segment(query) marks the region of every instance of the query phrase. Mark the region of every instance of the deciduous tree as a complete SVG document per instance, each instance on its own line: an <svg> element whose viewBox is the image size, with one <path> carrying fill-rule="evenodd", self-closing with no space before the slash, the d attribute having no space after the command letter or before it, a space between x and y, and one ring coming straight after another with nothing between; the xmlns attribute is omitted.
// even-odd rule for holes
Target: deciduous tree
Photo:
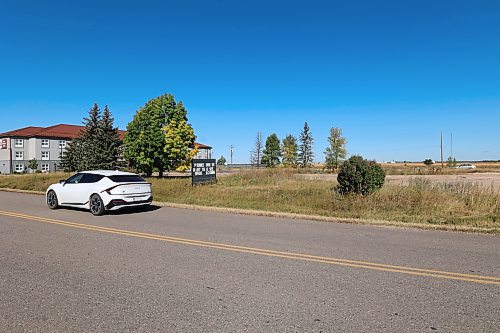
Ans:
<svg viewBox="0 0 500 333"><path fill-rule="evenodd" d="M325 164L327 168L332 171L337 169L339 166L341 161L345 159L347 154L346 146L347 140L342 136L342 132L340 128L330 128L330 135L328 139L329 146L325 149Z"/></svg>
<svg viewBox="0 0 500 333"><path fill-rule="evenodd" d="M149 176L152 174L154 169L158 170L161 177L164 171L173 170L180 161L186 158L185 152L193 147L195 137L191 125L188 124L187 111L183 106L182 102L176 103L174 97L169 94L165 94L150 100L136 112L133 120L128 124L124 142L124 155L130 166ZM170 123L175 121L175 125Z"/></svg>
<svg viewBox="0 0 500 333"><path fill-rule="evenodd" d="M259 167L261 163L263 146L262 140L262 136L261 132L258 132L255 141L254 149L251 151L251 155L250 160L251 164L256 166Z"/></svg>
<svg viewBox="0 0 500 333"><path fill-rule="evenodd" d="M283 150L282 148L283 157L282 162L285 167L294 167L297 165L298 157L298 148L297 141L296 137L290 134L291 135L287 135L283 141Z"/></svg>

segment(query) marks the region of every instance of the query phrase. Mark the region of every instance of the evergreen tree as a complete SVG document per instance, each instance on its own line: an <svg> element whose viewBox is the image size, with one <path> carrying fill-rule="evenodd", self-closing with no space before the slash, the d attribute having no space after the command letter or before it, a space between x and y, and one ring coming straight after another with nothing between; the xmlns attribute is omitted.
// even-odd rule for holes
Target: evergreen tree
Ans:
<svg viewBox="0 0 500 333"><path fill-rule="evenodd" d="M217 165L225 165L227 161L226 160L224 156L221 156L217 161Z"/></svg>
<svg viewBox="0 0 500 333"><path fill-rule="evenodd" d="M335 170L339 167L340 161L344 160L347 154L346 147L347 140L342 136L342 132L340 128L330 128L330 135L328 139L329 145L325 151L325 164L328 170Z"/></svg>
<svg viewBox="0 0 500 333"><path fill-rule="evenodd" d="M262 141L262 136L261 132L258 132L256 138L254 148L251 152L250 163L259 167L261 163L263 146Z"/></svg>
<svg viewBox="0 0 500 333"><path fill-rule="evenodd" d="M95 151L95 155L97 156L98 164L100 169L107 169L109 170L123 168L123 163L120 159L122 142L119 137L118 128L113 126L114 120L111 114L107 105L106 105L98 126L99 139Z"/></svg>
<svg viewBox="0 0 500 333"><path fill-rule="evenodd" d="M292 135L287 135L283 141L283 147L282 151L283 155L283 159L282 162L285 167L294 167L297 165L298 157L298 153L297 138Z"/></svg>
<svg viewBox="0 0 500 333"><path fill-rule="evenodd" d="M176 103L173 96L169 94L165 94L150 100L136 112L134 118L127 126L127 132L124 141L124 155L130 166L150 176L156 168L159 172L160 177L163 176L163 172L175 169L179 161L186 158L185 151L193 147L195 137L191 127L187 122L187 111L183 106L182 102ZM174 124L170 123L174 120Z"/></svg>
<svg viewBox="0 0 500 333"><path fill-rule="evenodd" d="M78 137L67 143L66 148L66 152L60 156L61 161L60 164L60 168L67 172L73 172L77 170L79 165L80 158L79 158L81 147L80 139Z"/></svg>
<svg viewBox="0 0 500 333"><path fill-rule="evenodd" d="M119 163L121 142L118 133L118 129L113 127L113 118L107 105L102 115L97 104L95 104L89 111L89 116L84 118L84 129L79 133L78 137L69 142L66 148L66 153L61 158L61 168L66 171L75 171L105 169L115 169L121 167L120 161Z"/></svg>
<svg viewBox="0 0 500 333"><path fill-rule="evenodd" d="M98 129L101 117L99 108L97 104L95 104L89 111L88 117L85 117L83 122L84 126L83 130L79 133L78 137L72 140L67 146L65 155L61 157L61 168L66 171L77 171L97 169L98 167L98 158L95 153L99 140L99 131Z"/></svg>
<svg viewBox="0 0 500 333"><path fill-rule="evenodd" d="M304 125L303 131L301 132L299 148L299 162L300 166L305 168L312 166L314 158L313 145L313 139L312 134L308 125L307 122Z"/></svg>
<svg viewBox="0 0 500 333"><path fill-rule="evenodd" d="M275 133L274 133L269 136L266 140L265 148L263 152L262 163L268 167L276 167L280 162L280 157L282 156L280 144L280 141Z"/></svg>

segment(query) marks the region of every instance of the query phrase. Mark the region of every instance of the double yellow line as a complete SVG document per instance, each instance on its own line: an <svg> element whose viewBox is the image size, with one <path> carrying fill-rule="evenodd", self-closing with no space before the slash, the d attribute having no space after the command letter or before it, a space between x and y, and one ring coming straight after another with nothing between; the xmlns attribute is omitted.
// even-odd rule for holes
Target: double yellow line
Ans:
<svg viewBox="0 0 500 333"><path fill-rule="evenodd" d="M5 211L0 211L0 215L34 221L99 232L160 241L215 249L273 257L283 258L302 261L359 268L418 276L471 282L485 284L500 285L500 278L496 277L485 276L451 272L416 268L383 264L361 261L318 256L289 252L278 251L249 247L202 241L190 239L180 238L126 230L103 227L93 225L76 223L48 218Z"/></svg>

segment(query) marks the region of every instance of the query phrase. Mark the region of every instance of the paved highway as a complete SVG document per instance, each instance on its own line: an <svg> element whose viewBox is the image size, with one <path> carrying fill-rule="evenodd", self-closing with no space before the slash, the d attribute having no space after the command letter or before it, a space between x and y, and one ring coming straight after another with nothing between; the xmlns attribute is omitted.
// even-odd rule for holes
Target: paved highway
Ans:
<svg viewBox="0 0 500 333"><path fill-rule="evenodd" d="M83 211L62 209L49 212L42 196L0 192L0 332L383 332L500 332L500 236L413 230L257 217L165 208L157 208L144 212L126 212L97 217Z"/></svg>

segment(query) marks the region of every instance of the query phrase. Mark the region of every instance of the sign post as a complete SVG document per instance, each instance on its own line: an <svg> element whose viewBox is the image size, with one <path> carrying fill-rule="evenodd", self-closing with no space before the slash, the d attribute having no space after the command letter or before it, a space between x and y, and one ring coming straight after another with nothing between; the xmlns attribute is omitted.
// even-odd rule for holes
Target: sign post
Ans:
<svg viewBox="0 0 500 333"><path fill-rule="evenodd" d="M192 185L208 183L214 183L217 181L216 176L216 159L193 159L191 167L192 181Z"/></svg>

